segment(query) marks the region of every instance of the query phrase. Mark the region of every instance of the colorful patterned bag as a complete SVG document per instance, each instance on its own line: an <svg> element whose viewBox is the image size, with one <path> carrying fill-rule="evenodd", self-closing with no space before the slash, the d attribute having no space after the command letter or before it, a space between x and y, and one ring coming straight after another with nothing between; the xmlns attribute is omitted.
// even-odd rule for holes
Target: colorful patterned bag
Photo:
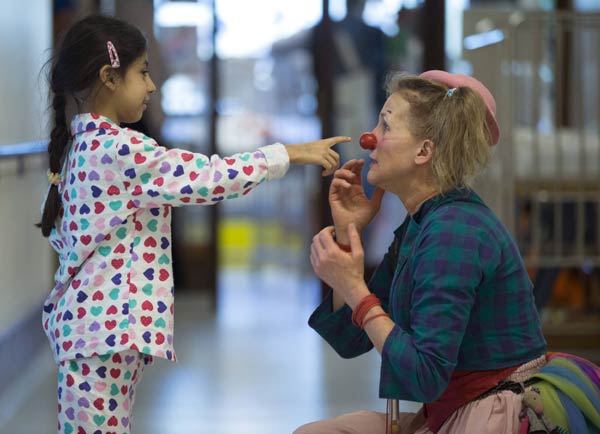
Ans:
<svg viewBox="0 0 600 434"><path fill-rule="evenodd" d="M600 434L600 367L585 359L574 355L563 353L548 353L547 358L547 364L536 374L532 378L537 380L534 386L523 395L523 409L521 413L521 425L519 434L540 434L544 433L553 434Z"/></svg>

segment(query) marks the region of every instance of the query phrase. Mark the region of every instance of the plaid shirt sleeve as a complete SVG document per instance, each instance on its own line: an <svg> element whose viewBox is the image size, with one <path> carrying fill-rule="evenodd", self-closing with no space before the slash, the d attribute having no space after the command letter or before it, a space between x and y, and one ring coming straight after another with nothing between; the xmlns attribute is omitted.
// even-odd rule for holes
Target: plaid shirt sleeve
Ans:
<svg viewBox="0 0 600 434"><path fill-rule="evenodd" d="M441 208L423 222L422 227L416 229L409 259L393 284L392 293L406 294L404 299L401 295L399 305L392 307L400 313L393 312L394 319L401 318L404 310L405 321L395 321L396 325L386 340L382 353L382 375L380 385L381 396L424 402L430 402L436 399L445 389L456 366L458 354L484 272L484 267L492 268L500 262L498 250L491 247L494 243L478 225L473 222L468 213L452 208Z"/></svg>
<svg viewBox="0 0 600 434"><path fill-rule="evenodd" d="M309 318L309 325L327 341L342 358L350 358L358 356L371 350L374 346L366 333L351 322L352 311L349 306L345 304L336 311L333 311L333 297L331 289L321 304ZM396 265L398 246L401 240L401 235L406 225L406 221L396 232L396 237L369 282L368 286L371 292L378 296L382 303L382 308L388 312L389 292Z"/></svg>

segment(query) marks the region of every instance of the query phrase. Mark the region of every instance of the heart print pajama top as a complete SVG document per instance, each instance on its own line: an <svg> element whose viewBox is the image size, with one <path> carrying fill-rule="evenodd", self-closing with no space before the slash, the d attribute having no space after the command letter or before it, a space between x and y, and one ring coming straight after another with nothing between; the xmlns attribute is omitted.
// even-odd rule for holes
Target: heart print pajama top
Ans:
<svg viewBox="0 0 600 434"><path fill-rule="evenodd" d="M176 360L173 344L174 314L174 296L171 247L171 207L196 204L209 205L245 195L262 182L282 177L288 171L289 159L284 146L277 144L223 158L161 147L152 139L139 132L119 126L106 117L88 113L74 116L71 124L72 144L64 165L59 189L63 207L49 240L59 256L59 267L55 275L55 286L44 303L43 326L50 341L56 362L111 353L132 349L153 356Z"/></svg>

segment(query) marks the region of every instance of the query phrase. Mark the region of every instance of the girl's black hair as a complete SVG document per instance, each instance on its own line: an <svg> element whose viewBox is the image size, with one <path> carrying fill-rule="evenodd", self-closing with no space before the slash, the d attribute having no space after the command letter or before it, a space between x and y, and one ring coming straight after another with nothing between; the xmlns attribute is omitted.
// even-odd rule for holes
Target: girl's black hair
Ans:
<svg viewBox="0 0 600 434"><path fill-rule="evenodd" d="M49 160L49 170L54 173L61 173L63 161L66 156L71 139L66 113L68 99L72 98L78 108L87 97L99 79L100 68L111 64L106 42L111 41L119 55L120 67L115 71L123 76L131 64L146 52L147 46L146 38L138 28L119 19L102 16L89 16L75 23L66 33L51 59L47 62L51 67L48 79L54 114L53 125L48 146ZM41 222L37 225L45 237L49 235L61 210L60 194L56 185L51 185L45 204Z"/></svg>

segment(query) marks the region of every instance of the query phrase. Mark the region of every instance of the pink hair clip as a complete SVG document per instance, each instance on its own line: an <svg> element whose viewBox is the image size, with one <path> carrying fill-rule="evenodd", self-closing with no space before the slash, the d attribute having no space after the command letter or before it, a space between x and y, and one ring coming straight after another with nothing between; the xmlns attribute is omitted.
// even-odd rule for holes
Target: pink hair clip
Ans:
<svg viewBox="0 0 600 434"><path fill-rule="evenodd" d="M120 66L120 62L118 54L112 42L108 40L107 45L107 47L110 60L112 69L113 68L119 68Z"/></svg>

